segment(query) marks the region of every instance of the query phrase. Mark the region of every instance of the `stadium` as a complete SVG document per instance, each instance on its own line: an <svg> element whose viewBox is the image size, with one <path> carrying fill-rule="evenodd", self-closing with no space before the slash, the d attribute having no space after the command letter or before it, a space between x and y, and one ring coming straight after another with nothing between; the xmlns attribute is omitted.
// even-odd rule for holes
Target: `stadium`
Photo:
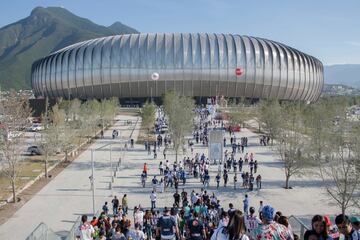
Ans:
<svg viewBox="0 0 360 240"><path fill-rule="evenodd" d="M299 100L309 102L317 101L321 93L324 84L322 63L317 59L281 43L261 38L231 34L181 33L151 33L147 34L131 34L111 36L84 41L64 48L34 62L32 68L31 79L32 87L36 96L47 96L51 98L61 98L98 99L116 97L123 99L145 99L151 97L161 97L167 90L174 90L182 95L204 98L220 95L235 98L240 97L254 99L269 98L283 100Z"/></svg>

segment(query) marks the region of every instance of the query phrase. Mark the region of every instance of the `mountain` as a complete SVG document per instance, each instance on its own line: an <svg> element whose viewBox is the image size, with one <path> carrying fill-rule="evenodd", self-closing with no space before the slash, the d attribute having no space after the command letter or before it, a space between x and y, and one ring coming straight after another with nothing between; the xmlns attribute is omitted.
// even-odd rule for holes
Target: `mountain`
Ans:
<svg viewBox="0 0 360 240"><path fill-rule="evenodd" d="M340 64L338 65L324 66L324 75L325 83L330 84L341 84L360 89L360 64Z"/></svg>
<svg viewBox="0 0 360 240"><path fill-rule="evenodd" d="M31 66L34 61L66 46L74 43L94 38L119 34L128 33L138 33L135 29L117 22L109 27L98 25L89 20L75 15L66 9L58 7L50 7L46 8L40 7L34 8L29 16L19 21L0 28L0 83L2 89L30 89L30 78Z"/></svg>
<svg viewBox="0 0 360 240"><path fill-rule="evenodd" d="M135 33L138 31L136 30L117 21L117 22L114 23L107 28L111 29L113 32L118 33L123 33L121 34L130 33Z"/></svg>

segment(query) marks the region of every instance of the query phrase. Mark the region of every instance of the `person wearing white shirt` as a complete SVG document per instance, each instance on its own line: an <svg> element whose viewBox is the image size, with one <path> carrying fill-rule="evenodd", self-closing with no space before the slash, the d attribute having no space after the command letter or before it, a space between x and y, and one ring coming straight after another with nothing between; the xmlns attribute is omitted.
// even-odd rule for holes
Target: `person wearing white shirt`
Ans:
<svg viewBox="0 0 360 240"><path fill-rule="evenodd" d="M85 215L83 215L81 219L82 221L82 225L81 225L77 228L75 233L76 239L85 240L93 240L93 236L95 232L93 226L89 223L87 221L87 216Z"/></svg>
<svg viewBox="0 0 360 240"><path fill-rule="evenodd" d="M247 232L248 236L249 234L250 239L255 239L254 232L254 230L258 228L259 224L261 224L261 220L255 215L255 209L254 207L250 207L250 211L249 209L250 214L245 216L244 219L245 225Z"/></svg>
<svg viewBox="0 0 360 240"><path fill-rule="evenodd" d="M152 193L150 195L151 203L151 207L152 209L156 208L156 203L157 197L155 192L153 190Z"/></svg>
<svg viewBox="0 0 360 240"><path fill-rule="evenodd" d="M135 206L134 213L134 224L138 223L140 226L141 229L143 225L143 221L144 213L140 208L136 207Z"/></svg>

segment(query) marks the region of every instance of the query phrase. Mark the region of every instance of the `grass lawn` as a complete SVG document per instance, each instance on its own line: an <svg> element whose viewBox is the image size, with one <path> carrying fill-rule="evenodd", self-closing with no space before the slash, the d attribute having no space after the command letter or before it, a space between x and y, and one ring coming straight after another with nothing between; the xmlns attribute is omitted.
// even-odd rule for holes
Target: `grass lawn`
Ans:
<svg viewBox="0 0 360 240"><path fill-rule="evenodd" d="M43 156L29 156L21 163L19 176L16 185L16 189L18 190L25 186L28 182L34 179L45 171ZM11 186L9 179L5 176L3 172L0 172L0 200L4 201L12 195L12 191ZM48 162L48 169L52 166L64 156L63 154L59 154L55 156L51 156Z"/></svg>

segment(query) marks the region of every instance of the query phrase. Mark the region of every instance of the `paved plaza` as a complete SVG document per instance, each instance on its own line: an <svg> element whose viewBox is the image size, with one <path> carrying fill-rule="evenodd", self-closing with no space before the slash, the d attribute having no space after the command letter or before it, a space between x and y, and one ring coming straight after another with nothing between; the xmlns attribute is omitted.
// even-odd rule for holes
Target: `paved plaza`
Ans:
<svg viewBox="0 0 360 240"><path fill-rule="evenodd" d="M164 159L162 154L163 148L158 153L157 159L147 153L143 145L136 145L126 152L120 169L113 185L113 190L109 190L110 174L110 148L109 143L113 143L112 148L112 164L115 170L115 163L123 153L124 143L120 143L132 136L136 141L142 120L138 121L136 126L124 124L128 120L136 122L138 117L118 115L116 124L105 132L105 139L98 139L63 171L40 191L10 218L7 222L0 226L0 239L25 239L34 229L37 225L43 222L56 232L69 231L78 217L83 214L92 214L92 195L89 177L91 173L91 149L102 148L94 152L95 166L96 197L94 202L99 210L105 201L111 202L111 193L121 199L125 192L128 196L128 201L130 209L139 204L145 207L150 207L151 180L153 175L159 174L158 165ZM284 174L281 164L270 147L259 146L259 136L246 129L242 129L241 133L236 133L237 138L246 136L249 140L249 147L245 148L245 152L254 153L255 158L258 162L258 171L262 176L262 189L250 192L240 187L242 180L238 174L238 188L233 190L233 172L230 171L228 188L224 188L222 180L220 190L216 189L215 177L218 167L213 165L210 168L210 186L207 190L211 194L215 192L225 208L231 202L238 208L242 209L242 201L246 192L249 196L250 205L258 208L260 199L266 204L271 204L276 210L280 210L286 215L294 215L302 217L309 217L315 214L337 214L336 206L331 206L323 189L319 189L320 180L297 177L291 180L291 185L295 188L291 190L284 189ZM174 189L168 189L164 194L158 193L157 207L172 206ZM199 179L190 178L184 187L179 183L179 192L184 188L190 193L192 189L199 191L202 186ZM140 176L145 161L149 165L148 178L146 188L141 187ZM122 137L113 141L110 136L113 129L118 129ZM193 151L207 154L207 148L196 144ZM172 163L176 157L173 153L168 153L167 158ZM192 156L189 150L188 154L180 155L179 160L186 156ZM248 172L249 166L245 163L243 168ZM241 156L237 152L236 159ZM226 132L226 138L231 136Z"/></svg>

